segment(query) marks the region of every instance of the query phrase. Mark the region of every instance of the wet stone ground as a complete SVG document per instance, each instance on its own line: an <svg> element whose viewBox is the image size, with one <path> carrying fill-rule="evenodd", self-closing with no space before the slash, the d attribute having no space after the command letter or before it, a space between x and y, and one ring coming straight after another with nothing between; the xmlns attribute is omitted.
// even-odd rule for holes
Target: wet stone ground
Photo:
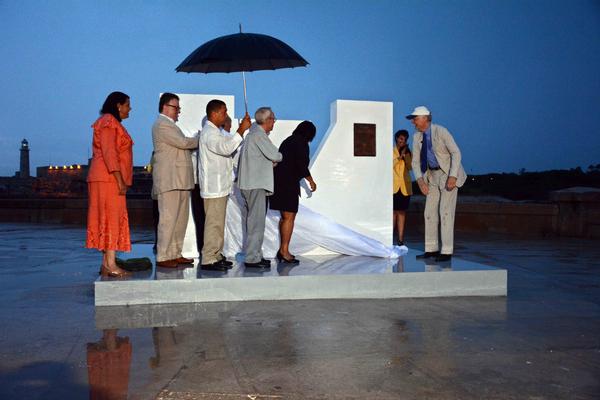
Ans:
<svg viewBox="0 0 600 400"><path fill-rule="evenodd" d="M98 395L135 399L582 399L600 399L600 247L597 241L559 238L533 240L494 235L457 235L456 257L509 269L508 296L504 298L461 298L255 302L94 308L93 290L100 259L97 252L83 249L85 229L78 227L0 223L0 399L86 399ZM149 242L153 237L150 231L133 231L133 242ZM422 248L421 237L408 237L408 247Z"/></svg>

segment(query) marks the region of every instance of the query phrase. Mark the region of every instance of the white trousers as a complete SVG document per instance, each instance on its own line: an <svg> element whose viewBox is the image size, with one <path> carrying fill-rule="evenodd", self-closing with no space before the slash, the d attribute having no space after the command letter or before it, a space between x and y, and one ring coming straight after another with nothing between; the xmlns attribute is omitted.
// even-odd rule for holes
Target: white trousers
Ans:
<svg viewBox="0 0 600 400"><path fill-rule="evenodd" d="M440 236L441 238L441 254L452 254L453 250L455 213L458 190L458 188L448 191L445 186L448 176L441 170L428 170L429 182L428 184L429 192L426 198L424 214L425 224L425 252L434 252L440 250Z"/></svg>

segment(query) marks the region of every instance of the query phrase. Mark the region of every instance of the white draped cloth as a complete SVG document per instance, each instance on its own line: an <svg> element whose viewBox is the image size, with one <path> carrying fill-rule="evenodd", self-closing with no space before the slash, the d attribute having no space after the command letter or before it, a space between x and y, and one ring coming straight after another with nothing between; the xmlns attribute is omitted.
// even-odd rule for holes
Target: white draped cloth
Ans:
<svg viewBox="0 0 600 400"><path fill-rule="evenodd" d="M356 256L368 256L390 258L399 258L408 252L407 246L387 246L376 240L356 232L324 216L319 214L300 204L296 218L289 251L294 255L334 253ZM238 253L243 252L243 247L245 232L244 216L245 210L243 201L237 187L228 200L226 216L224 255L233 259ZM265 258L275 258L279 245L279 223L280 215L278 211L268 210L266 221L263 251Z"/></svg>

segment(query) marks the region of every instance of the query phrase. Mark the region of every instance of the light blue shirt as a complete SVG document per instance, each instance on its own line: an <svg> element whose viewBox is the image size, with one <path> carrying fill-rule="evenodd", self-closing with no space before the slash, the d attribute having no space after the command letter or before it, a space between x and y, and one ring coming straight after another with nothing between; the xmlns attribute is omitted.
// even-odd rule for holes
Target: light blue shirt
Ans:
<svg viewBox="0 0 600 400"><path fill-rule="evenodd" d="M439 168L439 164L436 157L432 147L431 127L430 125L424 133L423 133L425 138L427 149L427 159L428 167L431 168L436 169L434 168Z"/></svg>

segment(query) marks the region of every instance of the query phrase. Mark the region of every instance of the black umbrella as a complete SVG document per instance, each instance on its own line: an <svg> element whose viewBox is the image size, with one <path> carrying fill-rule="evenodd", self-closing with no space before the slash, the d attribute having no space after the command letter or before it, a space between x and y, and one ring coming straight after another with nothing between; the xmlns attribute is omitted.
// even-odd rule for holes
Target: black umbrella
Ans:
<svg viewBox="0 0 600 400"><path fill-rule="evenodd" d="M240 28L240 33L219 37L205 43L192 52L176 69L177 72L196 72L207 73L220 72L224 73L237 72L242 72L244 85L244 95L246 111L247 113L247 103L245 71L270 70L305 66L309 63L293 49L281 40L264 34L248 33L242 33Z"/></svg>

